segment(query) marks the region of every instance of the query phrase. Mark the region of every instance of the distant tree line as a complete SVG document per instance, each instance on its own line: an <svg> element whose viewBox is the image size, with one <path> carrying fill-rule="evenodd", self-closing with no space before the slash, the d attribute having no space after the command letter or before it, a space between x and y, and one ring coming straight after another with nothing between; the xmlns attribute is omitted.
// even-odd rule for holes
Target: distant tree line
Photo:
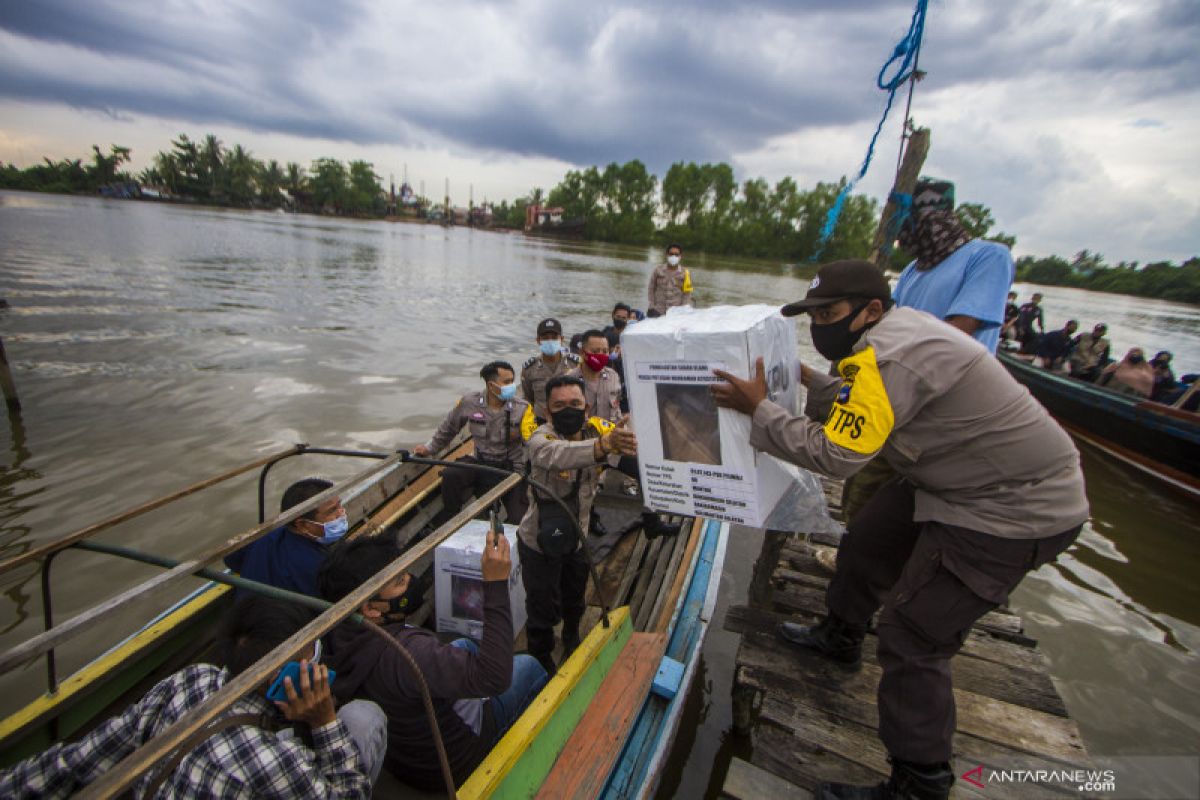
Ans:
<svg viewBox="0 0 1200 800"><path fill-rule="evenodd" d="M345 164L333 158L316 158L307 170L296 162L261 161L239 144L228 148L212 133L198 141L183 133L171 142L171 148L156 154L151 165L134 176L118 168L129 160L131 149L113 145L107 155L94 145L91 165L78 160L49 161L22 170L11 164L0 166L0 188L67 193L96 192L110 185L132 182L165 191L174 199L224 206L251 208L273 208L287 206L306 211L365 216L382 215L387 208L379 177L372 164L358 159Z"/></svg>
<svg viewBox="0 0 1200 800"><path fill-rule="evenodd" d="M1120 262L1115 265L1106 264L1102 255L1085 250L1078 252L1071 261L1056 255L1042 258L1027 256L1017 259L1017 280L1026 282L1047 285L1072 287L1104 292L1124 294L1200 305L1200 257L1194 256L1180 264L1164 261L1141 265L1136 262Z"/></svg>

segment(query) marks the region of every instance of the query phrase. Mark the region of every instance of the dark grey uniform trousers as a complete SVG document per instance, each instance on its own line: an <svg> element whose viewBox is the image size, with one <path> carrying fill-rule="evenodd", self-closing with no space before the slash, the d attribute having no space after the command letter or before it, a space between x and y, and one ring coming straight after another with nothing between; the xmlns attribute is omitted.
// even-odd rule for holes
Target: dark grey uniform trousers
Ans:
<svg viewBox="0 0 1200 800"><path fill-rule="evenodd" d="M554 647L554 626L562 620L564 633L570 631L576 634L585 609L585 595L589 572L587 559L581 548L566 556L549 557L518 540L518 548L526 597L525 601L527 614L526 631L528 652L535 656L549 656Z"/></svg>
<svg viewBox="0 0 1200 800"><path fill-rule="evenodd" d="M837 570L825 596L830 612L850 623L865 625L882 605L878 624L878 658L883 674L878 688L879 734L891 757L923 764L950 761L956 721L949 660L960 650L975 620L1008 600L1009 594L1029 571L1053 560L1075 540L1081 526L1039 539L1007 539L961 527L935 522L913 522L914 498L912 486L898 478L881 487L852 521L838 551Z"/></svg>

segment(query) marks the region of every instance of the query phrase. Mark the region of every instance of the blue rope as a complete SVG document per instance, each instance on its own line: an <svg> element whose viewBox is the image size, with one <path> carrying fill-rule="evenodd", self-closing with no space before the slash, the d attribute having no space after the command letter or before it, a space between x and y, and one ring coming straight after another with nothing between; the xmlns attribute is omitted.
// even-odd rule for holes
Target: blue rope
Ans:
<svg viewBox="0 0 1200 800"><path fill-rule="evenodd" d="M887 102L870 142L864 159L857 175L842 188L829 211L823 224L817 249L813 257L814 262L818 260L833 234L845 201L858 182L864 177L872 161L877 140L886 121L898 90L912 76L913 64L920 47L924 26L928 0L917 0L907 33L896 45L891 56L881 68L877 78L877 87L881 90L888 92ZM885 80L885 74L896 61L900 62L893 77Z"/></svg>

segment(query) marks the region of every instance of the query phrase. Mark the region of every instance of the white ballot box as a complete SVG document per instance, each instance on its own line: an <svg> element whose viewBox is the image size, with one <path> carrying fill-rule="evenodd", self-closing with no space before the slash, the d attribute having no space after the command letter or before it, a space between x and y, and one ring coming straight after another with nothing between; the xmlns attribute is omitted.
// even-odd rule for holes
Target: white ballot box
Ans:
<svg viewBox="0 0 1200 800"><path fill-rule="evenodd" d="M435 578L434 582L437 631L442 632L455 632L477 639L481 639L483 628L483 584L480 564L489 526L485 520L473 520L436 547L434 562ZM517 545L517 526L504 524L505 535L509 543L512 567L508 583L514 638L524 626L526 620L525 593Z"/></svg>
<svg viewBox="0 0 1200 800"><path fill-rule="evenodd" d="M798 367L794 323L780 314L777 305L718 306L700 310L682 307L629 327L621 337L632 423L637 436L642 490L647 506L656 511L708 517L761 528L794 477L795 471L767 454L756 451L749 443L751 420L746 414L716 406L708 387L721 380L712 374L718 368L745 379L753 374L756 359L762 356L771 399L794 413L796 405Z"/></svg>

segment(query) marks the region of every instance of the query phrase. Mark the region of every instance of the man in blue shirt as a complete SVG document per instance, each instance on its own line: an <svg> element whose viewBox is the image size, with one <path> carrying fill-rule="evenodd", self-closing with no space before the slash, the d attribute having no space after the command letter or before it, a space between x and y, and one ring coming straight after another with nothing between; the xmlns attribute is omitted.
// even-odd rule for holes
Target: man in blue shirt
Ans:
<svg viewBox="0 0 1200 800"><path fill-rule="evenodd" d="M1000 244L970 237L954 214L954 185L947 181L922 177L914 189L911 215L899 233L899 245L916 257L903 271L893 292L893 298L898 305L925 311L964 331L995 353L1004 319L1006 295L1015 277L1015 266L1008 248Z"/></svg>
<svg viewBox="0 0 1200 800"><path fill-rule="evenodd" d="M316 575L325 558L328 546L341 539L348 531L348 519L339 497L328 499L312 511L224 558L225 564L245 578L319 598ZM305 502L330 488L333 484L325 479L307 478L290 485L281 499L281 512Z"/></svg>

